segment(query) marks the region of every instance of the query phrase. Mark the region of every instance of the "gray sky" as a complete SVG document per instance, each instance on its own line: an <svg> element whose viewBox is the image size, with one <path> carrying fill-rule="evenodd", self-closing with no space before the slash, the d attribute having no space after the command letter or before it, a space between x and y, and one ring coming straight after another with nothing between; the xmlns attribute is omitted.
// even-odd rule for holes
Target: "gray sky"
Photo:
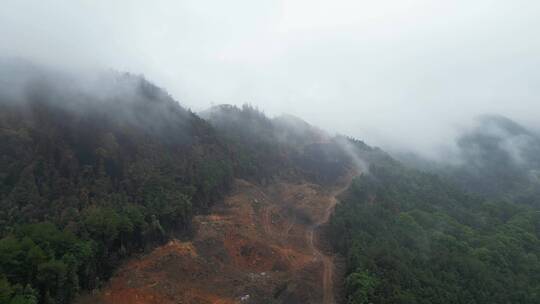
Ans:
<svg viewBox="0 0 540 304"><path fill-rule="evenodd" d="M417 150L434 152L441 145L449 141L460 126L468 125L474 116L486 113L502 114L539 129L540 97L540 0L369 0L189 0L177 1L95 0L0 0L0 55L21 57L52 65L107 68L141 74L166 89L184 105L199 110L221 103L241 104L248 102L270 114L291 113L328 130L347 134L387 148L406 146Z"/></svg>

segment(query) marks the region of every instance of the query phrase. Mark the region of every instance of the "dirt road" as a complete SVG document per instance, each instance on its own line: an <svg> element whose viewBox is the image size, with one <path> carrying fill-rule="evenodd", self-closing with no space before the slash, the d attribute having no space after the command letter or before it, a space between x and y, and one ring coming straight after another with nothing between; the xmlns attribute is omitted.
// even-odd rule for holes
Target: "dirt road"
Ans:
<svg viewBox="0 0 540 304"><path fill-rule="evenodd" d="M316 259L321 261L323 265L323 274L322 278L323 292L323 300L322 304L335 304L334 286L334 256L327 255L318 248L314 243L315 230L328 222L338 202L337 197L338 196L349 187L352 177L343 188L341 188L332 193L329 204L320 220L318 221L308 229L306 235L308 246L313 252Z"/></svg>

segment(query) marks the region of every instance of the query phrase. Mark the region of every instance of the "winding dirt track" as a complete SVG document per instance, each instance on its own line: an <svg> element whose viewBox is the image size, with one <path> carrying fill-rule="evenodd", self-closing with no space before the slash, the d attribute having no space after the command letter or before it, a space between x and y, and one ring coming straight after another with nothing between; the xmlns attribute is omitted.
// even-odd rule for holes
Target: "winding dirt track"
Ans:
<svg viewBox="0 0 540 304"><path fill-rule="evenodd" d="M303 227L305 232L304 236L308 251L313 258L313 262L319 262L323 265L321 282L322 284L322 304L335 304L334 285L334 256L326 254L317 247L315 240L317 231L319 227L326 224L329 220L338 202L337 197L349 187L355 173L351 173L351 175L345 178L345 182L340 188L336 189L327 195L328 200L323 213L316 217L313 224ZM297 224L296 219L296 213L293 213L292 217L287 218L285 229L276 234L274 230L274 226L271 218L273 213L283 215L281 209L274 205L263 208L261 219L261 224L267 236L274 236L282 243L286 244L291 230ZM286 257L290 262L292 258L286 253Z"/></svg>
<svg viewBox="0 0 540 304"><path fill-rule="evenodd" d="M330 202L323 215L323 217L308 229L306 235L308 245L317 260L321 260L323 264L323 276L322 280L323 288L323 300L322 304L335 304L334 287L334 257L326 254L319 249L314 244L314 238L316 229L322 225L326 224L329 220L338 202L337 197L348 188L351 182L352 177L343 188L339 189L333 193L330 198Z"/></svg>

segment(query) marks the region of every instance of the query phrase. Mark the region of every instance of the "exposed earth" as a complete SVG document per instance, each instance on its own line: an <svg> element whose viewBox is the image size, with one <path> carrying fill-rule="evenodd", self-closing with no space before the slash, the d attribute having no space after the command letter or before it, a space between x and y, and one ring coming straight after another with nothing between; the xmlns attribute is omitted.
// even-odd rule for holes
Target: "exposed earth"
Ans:
<svg viewBox="0 0 540 304"><path fill-rule="evenodd" d="M338 279L335 272L335 257L327 250L321 250L318 228L327 222L337 202L336 197L350 184L352 174L329 186L323 186L303 181L296 182L278 181L264 187L237 178L230 195L213 207L210 215L196 216L193 223L196 232L191 242L173 240L144 256L132 259L124 264L101 291L81 298L78 303L134 304L211 303L221 304L236 303L315 303L330 304L336 301L334 282Z"/></svg>

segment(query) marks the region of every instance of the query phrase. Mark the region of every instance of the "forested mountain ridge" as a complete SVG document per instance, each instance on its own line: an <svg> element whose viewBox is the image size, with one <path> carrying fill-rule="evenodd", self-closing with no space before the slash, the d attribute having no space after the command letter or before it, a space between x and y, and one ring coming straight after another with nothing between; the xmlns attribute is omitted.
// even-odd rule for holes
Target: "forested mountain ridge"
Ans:
<svg viewBox="0 0 540 304"><path fill-rule="evenodd" d="M540 214L538 208L510 198L517 193L509 191L506 199L492 198L465 192L447 176L424 172L404 166L395 160L371 161L369 173L356 178L338 206L328 228L329 236L337 250L347 257L347 274L345 282L345 301L350 304L376 303L538 303L540 299ZM502 172L501 180L507 176Z"/></svg>
<svg viewBox="0 0 540 304"><path fill-rule="evenodd" d="M208 123L183 108L162 90L140 77L126 74L108 73L92 83L69 79L68 75L43 72L47 77L36 74L20 81L25 87L14 87L12 82L2 83L0 106L0 230L4 238L0 242L0 266L2 270L0 303L67 303L81 289L93 289L109 276L121 258L163 241L172 233L188 232L193 213L204 211L210 203L227 191L233 176L231 153Z"/></svg>
<svg viewBox="0 0 540 304"><path fill-rule="evenodd" d="M540 206L540 154L540 135L505 117L499 116L483 116L478 119L478 125L473 129L463 134L457 141L462 164L455 166L447 166L444 174L468 191L476 192L491 197L505 197L526 204Z"/></svg>
<svg viewBox="0 0 540 304"><path fill-rule="evenodd" d="M247 227L267 231L278 245L282 234L288 235L292 227L303 225L301 240L315 230L306 213L312 206L303 199L315 193L328 199L328 189L352 171L361 173L344 193L324 233L332 245L347 261L344 297L348 303L538 303L540 295L540 214L537 207L537 170L540 141L534 133L500 117L483 118L481 130L463 137L459 144L465 157L462 166L426 172L406 167L383 151L351 138L339 136L333 137L297 118L290 116L270 118L254 107L222 105L197 114L185 109L162 89L139 76L111 72L95 77L80 77L33 67L14 65L0 71L0 289L0 304L69 303L82 291L101 288L120 263L132 255L152 248L174 237L191 238L193 216L208 212L211 205L229 194L233 181L256 194L259 199L243 200L243 207L258 212L264 227ZM275 190L282 181L299 193L283 191L278 202L263 209L261 191ZM300 287L285 284L268 300L276 302ZM273 214L290 225L288 229L273 231ZM328 212L322 200L315 210ZM247 256L258 250L251 248L240 250Z"/></svg>
<svg viewBox="0 0 540 304"><path fill-rule="evenodd" d="M289 119L271 120L253 107L221 106L206 120L183 108L165 92L140 76L109 72L97 76L81 77L27 65L13 64L4 69L0 90L0 222L0 303L69 303L81 290L99 287L111 274L122 259L163 242L172 236L189 236L192 215L206 212L211 204L227 193L234 176L263 183L277 176L295 176L306 175L315 180L341 175L349 161L339 149L331 148L332 141L304 122ZM302 124L301 128L291 126Z"/></svg>
<svg viewBox="0 0 540 304"><path fill-rule="evenodd" d="M506 117L498 115L485 115L477 118L473 126L463 129L455 141L455 148L450 149L449 157L452 161L440 160L428 160L419 155L411 153L396 153L396 157L406 165L436 174L444 178L449 182L466 191L479 194L494 199L507 199L531 206L540 206L540 134Z"/></svg>
<svg viewBox="0 0 540 304"><path fill-rule="evenodd" d="M299 119L292 116L281 116L271 119L253 107L245 105L240 108L229 105L219 105L200 114L214 127L218 133L230 143L236 158L238 176L259 180L275 176L280 176L284 178L295 176L302 176L318 182L332 182L344 174L352 159L343 148L340 137L333 137Z"/></svg>

